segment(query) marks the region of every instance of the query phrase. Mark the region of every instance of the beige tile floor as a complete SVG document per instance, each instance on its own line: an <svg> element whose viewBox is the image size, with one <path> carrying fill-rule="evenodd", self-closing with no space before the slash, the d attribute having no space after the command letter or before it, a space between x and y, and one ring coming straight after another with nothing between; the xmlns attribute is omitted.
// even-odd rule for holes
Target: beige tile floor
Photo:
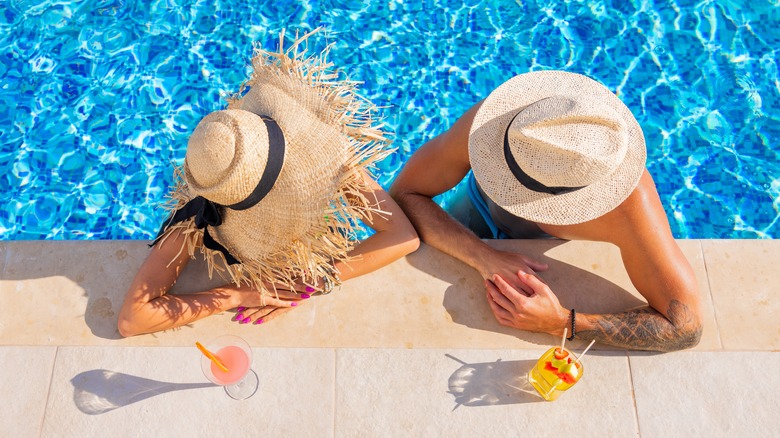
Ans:
<svg viewBox="0 0 780 438"><path fill-rule="evenodd" d="M597 346L588 354L585 378L556 402L548 404L535 396L523 377L537 356L557 340L549 336L511 330L496 324L484 300L480 277L464 265L428 247L373 274L353 280L336 293L312 301L268 325L246 326L233 323L231 311L173 331L121 340L116 330L116 318L126 287L148 250L143 242L0 242L0 370L0 388L9 398L0 417L0 436L18 437L149 436L202 436L227 433L254 436L356 437L415 436L557 436L563 430L570 436L774 436L774 394L780 387L780 373L775 372L780 342L780 276L774 266L780 255L778 241L687 241L679 242L697 274L703 305L705 330L701 343L694 350L665 354L630 352ZM632 287L615 248L604 244L546 240L490 243L549 262L545 277L564 305L588 312L616 311L642 303L641 296ZM257 394L247 401L235 402L203 378L194 342L225 333L239 334L251 344L261 385ZM197 290L220 281L205 276L202 264L194 261L176 291Z"/></svg>

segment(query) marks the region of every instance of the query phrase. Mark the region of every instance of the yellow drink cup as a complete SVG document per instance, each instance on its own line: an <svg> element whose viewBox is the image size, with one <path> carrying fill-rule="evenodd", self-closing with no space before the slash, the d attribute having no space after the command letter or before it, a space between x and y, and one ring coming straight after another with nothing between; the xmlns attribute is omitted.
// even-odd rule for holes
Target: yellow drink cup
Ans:
<svg viewBox="0 0 780 438"><path fill-rule="evenodd" d="M558 347L554 347L545 352L528 374L528 380L543 398L548 401L554 401L564 392L577 383L582 376L583 372L583 368L582 363L577 361L567 349Z"/></svg>

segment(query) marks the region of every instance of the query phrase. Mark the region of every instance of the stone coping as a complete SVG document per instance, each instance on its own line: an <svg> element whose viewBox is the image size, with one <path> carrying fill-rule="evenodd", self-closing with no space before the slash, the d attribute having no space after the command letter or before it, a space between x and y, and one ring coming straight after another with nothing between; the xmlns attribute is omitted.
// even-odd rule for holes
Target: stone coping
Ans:
<svg viewBox="0 0 780 438"><path fill-rule="evenodd" d="M498 325L486 304L481 279L474 270L424 244L417 252L374 273L350 281L331 295L312 298L307 304L270 323L257 326L245 326L232 322L233 312L216 315L178 329L122 340L116 329L116 320L126 289L148 250L145 241L0 241L0 346L190 346L194 341L229 332L242 336L254 347L285 348L374 348L397 349L442 348L477 349L540 349L557 342L549 335L526 333ZM780 283L774 265L780 258L780 243L773 240L679 240L679 244L695 270L702 298L704 317L704 334L695 351L741 350L777 350L780 345L780 328L775 317L780 313ZM487 241L493 246L522 253L550 264L550 269L541 275L558 295L562 304L586 312L612 312L643 304L643 300L631 284L616 247L609 244L555 240ZM173 291L198 291L220 283L220 279L209 279L201 261L193 261ZM593 348L610 350L602 345Z"/></svg>

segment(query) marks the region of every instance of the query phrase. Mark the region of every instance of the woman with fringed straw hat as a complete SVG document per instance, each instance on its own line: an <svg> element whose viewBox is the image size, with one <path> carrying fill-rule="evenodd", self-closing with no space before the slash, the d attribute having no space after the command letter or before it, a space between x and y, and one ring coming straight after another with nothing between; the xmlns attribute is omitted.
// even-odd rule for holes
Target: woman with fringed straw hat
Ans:
<svg viewBox="0 0 780 438"><path fill-rule="evenodd" d="M172 195L172 210L128 291L117 325L123 337L173 328L235 307L238 324L262 324L298 306L313 295L329 293L343 281L375 270L415 250L419 244L416 232L400 208L371 177L366 169L388 154L385 136L372 117L374 106L356 94L356 82L339 81L326 61L327 49L317 56L307 56L301 46L316 30L298 39L285 51L283 31L278 52L256 51L252 60L253 74L230 101L226 110L213 112L201 120L189 139L184 165L175 173L179 182ZM207 263L210 275L215 270L230 282L224 286L194 294L167 294L181 270L200 251ZM360 220L376 232L360 243L355 238Z"/></svg>

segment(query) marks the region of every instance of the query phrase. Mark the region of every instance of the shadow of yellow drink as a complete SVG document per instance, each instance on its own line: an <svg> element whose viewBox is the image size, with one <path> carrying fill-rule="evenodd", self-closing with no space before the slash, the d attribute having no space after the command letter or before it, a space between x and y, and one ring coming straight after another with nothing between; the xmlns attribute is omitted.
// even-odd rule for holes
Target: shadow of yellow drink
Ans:
<svg viewBox="0 0 780 438"><path fill-rule="evenodd" d="M528 380L544 399L550 401L556 400L562 393L574 385L581 378L583 371L582 363L577 361L567 349L558 347L554 347L545 352L528 374Z"/></svg>

